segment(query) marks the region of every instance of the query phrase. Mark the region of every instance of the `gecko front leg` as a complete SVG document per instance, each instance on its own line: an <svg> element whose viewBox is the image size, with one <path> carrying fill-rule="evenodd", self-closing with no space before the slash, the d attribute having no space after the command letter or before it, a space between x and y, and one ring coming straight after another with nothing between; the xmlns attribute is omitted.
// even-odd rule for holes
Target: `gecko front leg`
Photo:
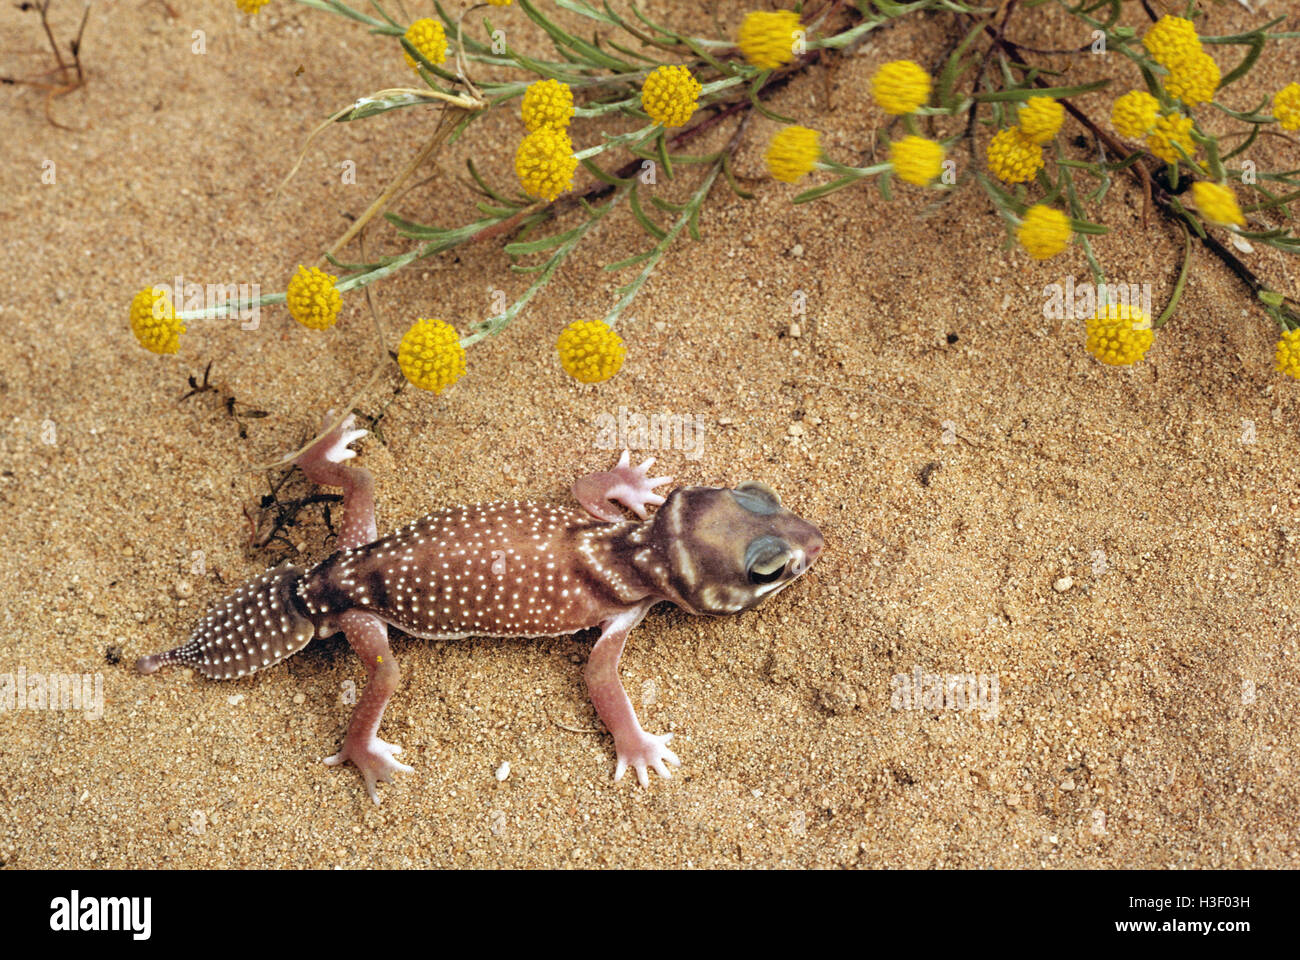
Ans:
<svg viewBox="0 0 1300 960"><path fill-rule="evenodd" d="M387 704L400 680L400 672L388 642L387 625L375 615L361 610L350 610L340 614L336 621L367 670L369 680L353 713L341 750L324 761L327 765L340 765L349 760L359 769L370 797L377 805L380 801L375 784L380 781L391 781L394 771L412 773L414 769L393 759L402 747L382 741L377 734ZM377 529L374 513L373 478L368 470L344 465L344 461L356 455L347 445L366 434L365 430L354 430L355 417L348 416L295 461L313 483L342 487L344 500L344 515L337 546L343 550L364 545L376 539ZM332 419L332 413L326 415L326 424Z"/></svg>
<svg viewBox="0 0 1300 960"><path fill-rule="evenodd" d="M648 767L653 767L663 778L671 778L665 762L680 766L679 758L666 746L673 734L653 735L643 730L618 676L618 665L627 636L654 603L649 601L603 621L601 635L591 652L585 672L590 698L601 719L614 737L618 763L613 779L620 780L630 764L635 771L642 786L649 787Z"/></svg>
<svg viewBox="0 0 1300 960"><path fill-rule="evenodd" d="M574 496L588 512L598 519L611 522L617 522L626 519L611 503L617 502L631 510L642 519L647 519L647 505L657 506L665 503L665 498L653 492L655 487L672 482L673 478L669 476L653 478L647 476L649 469L655 462L654 458L648 459L637 467L630 467L630 452L625 449L615 467L609 471L597 472L578 479L573 486Z"/></svg>

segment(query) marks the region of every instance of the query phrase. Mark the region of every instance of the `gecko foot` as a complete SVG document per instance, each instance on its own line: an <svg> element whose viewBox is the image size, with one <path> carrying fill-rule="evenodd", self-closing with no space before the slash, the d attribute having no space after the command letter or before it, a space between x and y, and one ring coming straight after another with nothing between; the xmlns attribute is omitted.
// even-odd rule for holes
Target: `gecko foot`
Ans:
<svg viewBox="0 0 1300 960"><path fill-rule="evenodd" d="M325 434L297 459L297 463L307 471L312 464L324 462L338 464L357 455L349 446L352 442L367 435L367 431L354 428L356 419L354 414L349 414L339 425ZM334 417L334 411L330 410L325 415L321 425L323 429L331 423Z"/></svg>
<svg viewBox="0 0 1300 960"><path fill-rule="evenodd" d="M655 735L640 731L636 737L628 742L616 741L617 763L614 780L620 780L630 764L636 772L641 785L644 789L649 787L648 767L652 767L663 778L670 779L671 775L664 762L680 767L680 760L666 745L672 738L673 734Z"/></svg>
<svg viewBox="0 0 1300 960"><path fill-rule="evenodd" d="M331 766L340 765L350 760L359 770L364 780L368 793L376 805L381 802L375 786L379 781L392 782L392 774L396 772L414 773L414 768L394 760L393 755L401 752L401 746L388 743L377 737L373 736L358 746L350 738L346 739L342 749L334 755L324 759L324 763Z"/></svg>
<svg viewBox="0 0 1300 960"><path fill-rule="evenodd" d="M591 514L606 521L618 521L625 518L610 503L618 502L643 519L647 518L647 506L657 506L665 503L665 498L655 493L653 488L672 481L672 477L647 477L648 470L656 462L652 457L636 467L630 466L630 453L625 449L615 467L610 471L595 473L580 479L574 485L575 496Z"/></svg>

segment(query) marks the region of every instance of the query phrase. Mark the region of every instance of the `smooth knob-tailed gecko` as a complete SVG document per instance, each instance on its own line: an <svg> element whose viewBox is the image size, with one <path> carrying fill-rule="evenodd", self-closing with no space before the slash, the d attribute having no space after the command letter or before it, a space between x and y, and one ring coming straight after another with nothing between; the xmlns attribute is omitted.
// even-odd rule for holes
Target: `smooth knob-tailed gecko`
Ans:
<svg viewBox="0 0 1300 960"><path fill-rule="evenodd" d="M340 750L324 762L335 765L350 761L360 770L370 797L378 804L377 782L413 769L393 758L402 749L377 737L384 710L399 681L399 669L388 642L389 624L415 637L448 640L474 636L533 637L569 634L598 625L602 629L584 670L591 701L615 740L617 781L630 765L646 787L649 767L669 778L666 763L680 765L665 737L643 731L617 673L627 635L655 604L666 600L694 614L720 616L747 611L803 574L820 555L824 540L818 528L783 508L775 492L759 482L744 483L734 489L683 486L664 498L653 491L673 478L647 476L653 459L633 468L626 450L614 468L578 479L572 490L583 509L526 501L497 501L436 511L380 538L375 522L373 478L368 470L343 464L355 455L348 445L365 435L349 416L294 460L313 483L343 488L344 516L336 553L311 569L286 562L255 579L212 607L183 646L138 660L137 669L146 675L167 664L185 664L212 679L237 679L282 661L316 637L343 632L369 672ZM640 519L628 519L613 504L620 503ZM649 505L660 508L647 520Z"/></svg>

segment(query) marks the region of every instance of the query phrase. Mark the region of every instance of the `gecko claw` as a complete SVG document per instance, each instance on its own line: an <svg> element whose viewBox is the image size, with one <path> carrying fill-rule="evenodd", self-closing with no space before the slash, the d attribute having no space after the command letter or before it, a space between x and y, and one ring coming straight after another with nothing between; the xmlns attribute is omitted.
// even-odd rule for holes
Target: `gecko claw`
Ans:
<svg viewBox="0 0 1300 960"><path fill-rule="evenodd" d="M394 772L414 773L414 768L393 759L394 755L402 752L400 745L388 743L377 737L371 737L369 741L359 746L355 746L346 740L342 749L337 753L322 760L328 766L338 766L350 760L361 772L368 794L376 805L380 804L380 798L376 789L377 782L392 782Z"/></svg>
<svg viewBox="0 0 1300 960"><path fill-rule="evenodd" d="M680 760L666 745L672 738L674 734L654 735L641 731L640 736L635 743L616 744L617 764L614 779L617 783L622 778L630 764L636 772L638 780L643 788L649 788L648 768L653 768L663 779L671 779L671 774L664 762L680 767Z"/></svg>
<svg viewBox="0 0 1300 960"><path fill-rule="evenodd" d="M616 466L611 472L617 480L606 493L609 499L621 503L642 519L646 519L648 515L645 507L662 505L666 499L654 492L654 488L673 481L673 476L649 477L647 473L657 460L652 456L635 468L630 465L630 452L626 448L622 453Z"/></svg>
<svg viewBox="0 0 1300 960"><path fill-rule="evenodd" d="M368 431L354 428L356 420L355 414L349 414L335 428L324 435L318 443L318 456L333 463L339 463L357 456L356 452L349 447L351 443L368 435ZM322 421L322 429L328 427L334 416L334 410L329 410Z"/></svg>

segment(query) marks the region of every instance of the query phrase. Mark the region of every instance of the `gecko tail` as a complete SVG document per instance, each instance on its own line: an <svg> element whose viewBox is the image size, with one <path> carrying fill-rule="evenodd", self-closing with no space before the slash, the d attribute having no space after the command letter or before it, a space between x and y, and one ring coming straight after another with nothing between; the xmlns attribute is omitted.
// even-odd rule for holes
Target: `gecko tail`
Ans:
<svg viewBox="0 0 1300 960"><path fill-rule="evenodd" d="M151 674L166 665L186 665L212 679L232 679L248 675L279 662L305 646L315 636L315 624L307 616L297 590L307 572L305 568L286 562L250 581L212 607L194 629L188 642L172 650L140 658L135 667L140 674Z"/></svg>

